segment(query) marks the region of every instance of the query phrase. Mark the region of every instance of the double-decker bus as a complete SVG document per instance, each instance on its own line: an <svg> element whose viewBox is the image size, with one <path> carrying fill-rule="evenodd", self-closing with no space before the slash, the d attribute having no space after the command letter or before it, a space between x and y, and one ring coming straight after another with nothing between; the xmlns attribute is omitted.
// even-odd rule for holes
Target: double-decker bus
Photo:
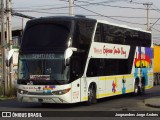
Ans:
<svg viewBox="0 0 160 120"><path fill-rule="evenodd" d="M144 90L153 87L153 55L151 33L147 31L122 25L119 25L104 21L83 17L76 16L72 17L66 16L56 16L52 17L44 17L31 20L27 22L22 39L19 54L18 72L17 89L17 99L22 102L56 103L74 103L86 101L89 104L96 103L97 99L112 96L129 93L142 94L146 91Z"/></svg>

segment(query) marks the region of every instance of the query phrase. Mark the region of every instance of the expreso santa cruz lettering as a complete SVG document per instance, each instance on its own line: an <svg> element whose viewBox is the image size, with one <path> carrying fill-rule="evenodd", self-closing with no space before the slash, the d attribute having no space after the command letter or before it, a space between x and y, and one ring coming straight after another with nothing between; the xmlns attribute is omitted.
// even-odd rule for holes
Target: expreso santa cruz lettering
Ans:
<svg viewBox="0 0 160 120"><path fill-rule="evenodd" d="M128 58L128 55L130 47L129 46L119 45L106 44L102 43L95 43L94 45L93 43L92 50L93 51L92 56L97 57L106 57L104 58L108 57L107 58L111 57L112 59L112 57L115 58Z"/></svg>

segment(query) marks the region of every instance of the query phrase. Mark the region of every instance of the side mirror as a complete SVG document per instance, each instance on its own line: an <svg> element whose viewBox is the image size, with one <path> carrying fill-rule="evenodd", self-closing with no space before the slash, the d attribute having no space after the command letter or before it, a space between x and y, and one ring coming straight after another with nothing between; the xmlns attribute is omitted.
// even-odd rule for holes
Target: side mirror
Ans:
<svg viewBox="0 0 160 120"><path fill-rule="evenodd" d="M11 64L11 60L13 59L11 59L13 55L13 53L16 51L13 49L11 49L8 53L6 57L6 66L9 67L10 67Z"/></svg>
<svg viewBox="0 0 160 120"><path fill-rule="evenodd" d="M70 61L70 57L72 56L73 52L73 51L77 51L77 48L70 47L66 49L64 54L65 64L67 67L69 65Z"/></svg>
<svg viewBox="0 0 160 120"><path fill-rule="evenodd" d="M68 48L65 50L64 57L65 60L71 57L73 53L72 49Z"/></svg>

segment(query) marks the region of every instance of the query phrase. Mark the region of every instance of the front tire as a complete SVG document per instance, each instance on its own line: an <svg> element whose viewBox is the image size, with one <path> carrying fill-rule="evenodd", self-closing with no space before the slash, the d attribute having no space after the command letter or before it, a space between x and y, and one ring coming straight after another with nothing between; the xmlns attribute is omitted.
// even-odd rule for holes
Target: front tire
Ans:
<svg viewBox="0 0 160 120"><path fill-rule="evenodd" d="M140 93L140 88L137 82L135 82L134 89L134 95L139 95Z"/></svg>
<svg viewBox="0 0 160 120"><path fill-rule="evenodd" d="M145 78L142 78L141 87L140 95L141 93L141 95L145 94Z"/></svg>
<svg viewBox="0 0 160 120"><path fill-rule="evenodd" d="M92 104L97 103L96 94L96 89L94 85L95 84L91 84L88 90L88 98L87 105L91 105Z"/></svg>
<svg viewBox="0 0 160 120"><path fill-rule="evenodd" d="M134 95L141 95L145 94L145 80L146 79L142 78L141 85L139 85L139 79L135 81L134 91Z"/></svg>

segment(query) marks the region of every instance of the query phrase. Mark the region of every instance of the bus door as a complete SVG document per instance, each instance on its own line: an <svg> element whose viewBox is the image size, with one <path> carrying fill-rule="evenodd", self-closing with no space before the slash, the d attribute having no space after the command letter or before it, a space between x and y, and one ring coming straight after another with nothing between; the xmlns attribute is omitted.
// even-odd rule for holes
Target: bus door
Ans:
<svg viewBox="0 0 160 120"><path fill-rule="evenodd" d="M71 59L71 79L73 80L72 85L71 89L72 87L72 100L73 104L75 102L80 102L81 96L81 91L80 90L81 86L81 82L80 84L81 80L81 75L82 77L81 72L82 74L81 60L79 56L73 56Z"/></svg>
<svg viewBox="0 0 160 120"><path fill-rule="evenodd" d="M72 90L72 103L79 102L80 102L81 97L81 93L80 88L81 88L80 81L81 78L80 78L76 80L72 83L72 88L71 86Z"/></svg>
<svg viewBox="0 0 160 120"><path fill-rule="evenodd" d="M81 84L80 82L81 89L80 87L81 91L81 101L86 101L88 98L87 87L88 89L87 84L87 78L86 77L82 77L81 79L80 77Z"/></svg>

